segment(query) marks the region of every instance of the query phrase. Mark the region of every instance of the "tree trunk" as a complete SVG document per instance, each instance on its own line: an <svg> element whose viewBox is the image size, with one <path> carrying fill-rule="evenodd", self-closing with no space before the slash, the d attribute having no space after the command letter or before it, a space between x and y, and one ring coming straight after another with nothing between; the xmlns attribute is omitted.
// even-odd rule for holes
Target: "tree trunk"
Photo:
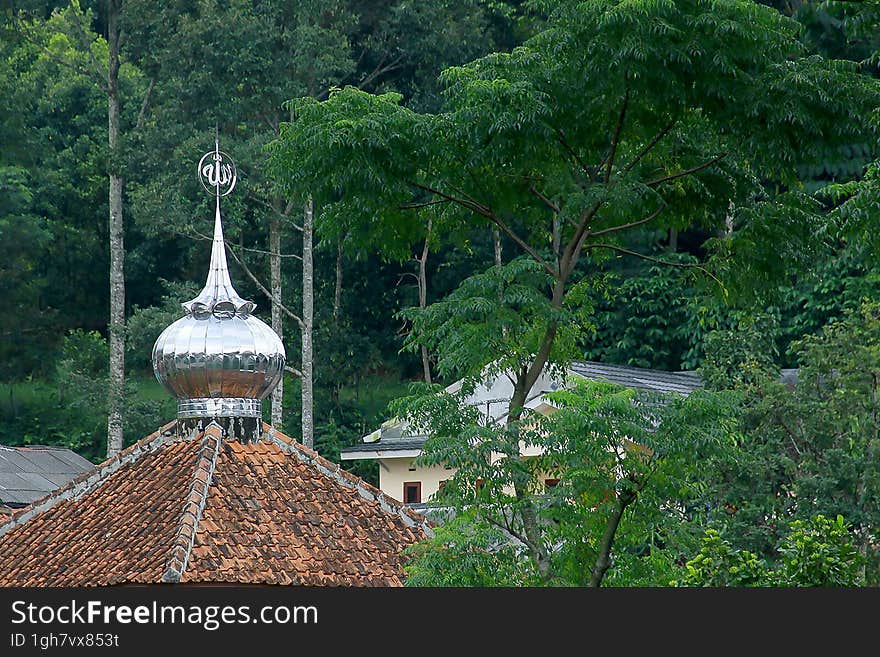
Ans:
<svg viewBox="0 0 880 657"><path fill-rule="evenodd" d="M270 258L272 304L271 309L271 322L272 328L280 338L283 338L283 312L280 306L282 299L281 256L281 222L276 218L270 222L269 244ZM284 379L283 375L271 397L271 423L277 430L282 430L283 418L283 387Z"/></svg>
<svg viewBox="0 0 880 657"><path fill-rule="evenodd" d="M552 248L554 256L554 260L557 272L561 271L560 270L561 236L561 232L559 216L558 214L554 214L552 220Z"/></svg>
<svg viewBox="0 0 880 657"><path fill-rule="evenodd" d="M493 226L492 231L494 250L494 264L499 268L502 264L502 245L500 231L497 226Z"/></svg>
<svg viewBox="0 0 880 657"><path fill-rule="evenodd" d="M596 560L592 569L589 587L599 587L610 565L610 555L619 523L626 508L635 501L637 494L630 491L623 491L618 496L611 515L608 520Z"/></svg>
<svg viewBox="0 0 880 657"><path fill-rule="evenodd" d="M419 300L419 306L422 311L426 308L427 290L426 267L427 260L429 253L429 246L432 229L432 223L430 219L428 222L426 236L421 256L418 261L419 263L418 286ZM423 375L425 383L430 384L432 380L429 355L426 346L422 345L420 350L423 368Z"/></svg>
<svg viewBox="0 0 880 657"><path fill-rule="evenodd" d="M110 307L109 326L110 349L109 366L107 456L111 457L122 449L125 375L125 296L123 222L122 205L123 180L119 173L120 161L119 135L120 125L120 105L118 81L119 63L119 19L121 8L121 0L108 0L108 30L109 64L107 82L108 110L109 184Z"/></svg>
<svg viewBox="0 0 880 657"><path fill-rule="evenodd" d="M513 392L508 408L506 427L511 440L518 446L519 423L529 392L539 377L549 358L550 351L558 329L557 320L549 320L542 342L531 364L517 372ZM542 579L547 583L552 577L549 555L545 551L541 529L538 523L537 513L530 499L530 492L519 484L515 484L514 489L517 499L523 502L520 513L522 518L525 537L531 556ZM565 293L565 278L561 278L553 288L552 306L558 309L562 307ZM520 454L519 459L525 458Z"/></svg>
<svg viewBox="0 0 880 657"><path fill-rule="evenodd" d="M314 293L312 244L313 232L313 203L310 197L305 206L303 229L303 243L302 256L303 270L302 291L303 295L302 332L302 361L301 365L302 379L302 443L310 448L314 448L313 369L313 311Z"/></svg>
<svg viewBox="0 0 880 657"><path fill-rule="evenodd" d="M344 260L344 248L345 232L340 230L337 246L337 252L335 268L335 286L334 290L333 319L334 327L338 327L341 305L343 274L342 268Z"/></svg>

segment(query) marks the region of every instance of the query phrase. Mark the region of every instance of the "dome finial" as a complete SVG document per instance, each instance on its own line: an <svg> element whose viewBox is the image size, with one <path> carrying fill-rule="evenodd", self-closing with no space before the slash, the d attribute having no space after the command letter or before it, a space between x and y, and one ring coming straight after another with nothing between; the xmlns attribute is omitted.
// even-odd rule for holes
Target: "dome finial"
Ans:
<svg viewBox="0 0 880 657"><path fill-rule="evenodd" d="M197 167L197 173L200 181L205 190L214 195L216 200L212 251L208 275L205 285L201 292L192 300L181 304L190 314L203 314L216 313L249 315L256 307L256 303L241 298L234 289L230 279L226 257L220 209L220 198L232 192L237 181L237 171L231 156L219 150L219 138L215 136L215 149L202 156Z"/></svg>
<svg viewBox="0 0 880 657"><path fill-rule="evenodd" d="M220 210L220 198L230 193L236 183L236 168L230 157L219 149L219 140L215 138L215 149L201 157L198 167L198 177L205 189L215 197L215 217L210 269L205 286L194 300L182 304L188 313L170 325L159 335L153 347L152 360L156 378L178 401L178 430L189 429L212 420L221 422L231 437L243 440L253 439L261 433L262 402L282 378L286 359L284 347L280 337L267 325L251 313L256 305L238 296L231 283L227 265Z"/></svg>

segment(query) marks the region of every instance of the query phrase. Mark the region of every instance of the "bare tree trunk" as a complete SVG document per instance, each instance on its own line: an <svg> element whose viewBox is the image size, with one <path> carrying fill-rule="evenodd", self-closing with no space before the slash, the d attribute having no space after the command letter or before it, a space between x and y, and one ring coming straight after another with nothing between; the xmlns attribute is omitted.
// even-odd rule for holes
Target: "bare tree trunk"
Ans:
<svg viewBox="0 0 880 657"><path fill-rule="evenodd" d="M334 297L333 314L332 314L334 326L338 326L339 316L340 316L342 291L343 275L342 268L344 257L344 245L345 233L340 230L337 246L337 255L336 260Z"/></svg>
<svg viewBox="0 0 880 657"><path fill-rule="evenodd" d="M302 255L303 271L302 290L303 294L302 333L302 361L301 365L302 379L302 443L308 447L314 448L313 369L313 348L312 339L313 327L314 291L312 242L313 234L313 203L310 197L305 206L303 229L303 246Z"/></svg>
<svg viewBox="0 0 880 657"><path fill-rule="evenodd" d="M493 226L492 230L494 250L494 264L499 267L502 265L502 245L500 231L497 226Z"/></svg>
<svg viewBox="0 0 880 657"><path fill-rule="evenodd" d="M419 306L423 311L426 307L427 291L426 266L427 260L429 253L429 246L432 229L432 223L430 219L428 222L426 236L421 256L418 261L419 263L418 288L419 298ZM420 350L423 368L423 374L425 383L432 384L432 379L429 355L426 346L422 345Z"/></svg>
<svg viewBox="0 0 880 657"><path fill-rule="evenodd" d="M121 0L108 0L108 30L109 64L107 82L108 111L109 181L110 303L109 332L110 344L109 367L107 456L113 456L122 449L125 375L125 294L123 225L122 202L123 180L119 173L120 161L119 135L120 123L120 105L118 81L119 65L119 17L121 9Z"/></svg>
<svg viewBox="0 0 880 657"><path fill-rule="evenodd" d="M272 304L271 309L271 320L272 328L280 338L283 338L283 312L280 306L282 298L281 257L281 221L276 218L270 222L269 244L270 258ZM276 429L281 430L283 422L283 375L277 386L272 392L271 415L271 423Z"/></svg>

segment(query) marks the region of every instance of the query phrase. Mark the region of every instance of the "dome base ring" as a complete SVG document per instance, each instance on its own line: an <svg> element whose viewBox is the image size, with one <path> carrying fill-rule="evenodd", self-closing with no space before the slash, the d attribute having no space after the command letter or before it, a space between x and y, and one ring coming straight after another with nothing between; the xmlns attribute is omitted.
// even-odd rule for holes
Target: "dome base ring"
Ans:
<svg viewBox="0 0 880 657"><path fill-rule="evenodd" d="M240 398L192 398L178 401L178 418L182 419L191 418L238 417L253 417L258 418L262 416L262 403L260 399Z"/></svg>

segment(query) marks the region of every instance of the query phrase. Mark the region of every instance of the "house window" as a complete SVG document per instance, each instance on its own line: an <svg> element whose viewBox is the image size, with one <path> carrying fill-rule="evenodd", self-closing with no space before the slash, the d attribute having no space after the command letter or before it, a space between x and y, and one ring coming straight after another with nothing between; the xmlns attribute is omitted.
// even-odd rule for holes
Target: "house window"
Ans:
<svg viewBox="0 0 880 657"><path fill-rule="evenodd" d="M403 485L403 500L405 504L421 503L421 482L405 482Z"/></svg>
<svg viewBox="0 0 880 657"><path fill-rule="evenodd" d="M544 484L545 490L556 486L559 484L559 479L555 478L544 479Z"/></svg>

